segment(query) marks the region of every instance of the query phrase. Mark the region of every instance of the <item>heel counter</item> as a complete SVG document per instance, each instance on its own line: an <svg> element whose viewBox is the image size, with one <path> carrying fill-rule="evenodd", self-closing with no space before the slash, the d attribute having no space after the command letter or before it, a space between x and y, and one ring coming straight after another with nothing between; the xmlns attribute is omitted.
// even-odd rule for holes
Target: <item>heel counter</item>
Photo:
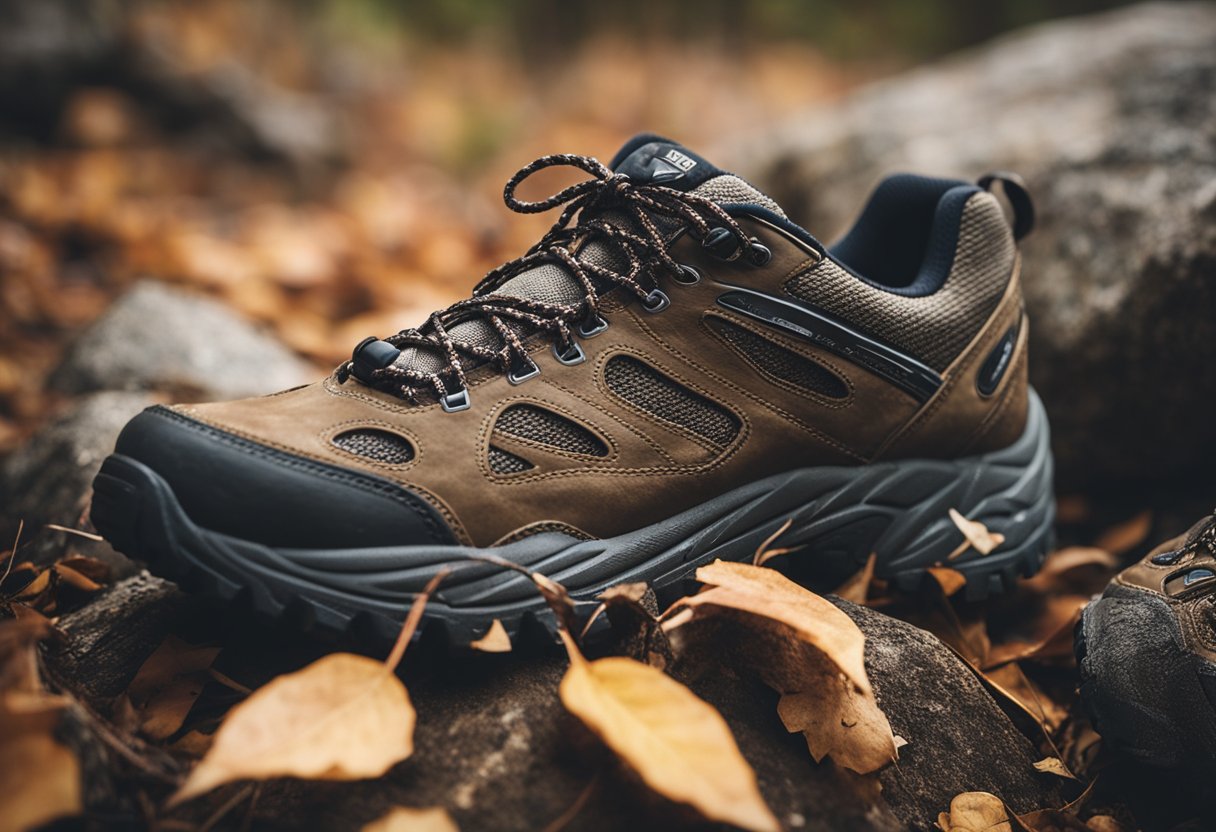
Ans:
<svg viewBox="0 0 1216 832"><path fill-rule="evenodd" d="M1015 251L1006 289L997 307L971 342L944 372L942 388L913 418L890 438L879 455L883 458L954 457L987 452L1008 446L1020 437L1027 423L1029 404L1028 361L1029 322L1025 313L1020 278L1021 258Z"/></svg>

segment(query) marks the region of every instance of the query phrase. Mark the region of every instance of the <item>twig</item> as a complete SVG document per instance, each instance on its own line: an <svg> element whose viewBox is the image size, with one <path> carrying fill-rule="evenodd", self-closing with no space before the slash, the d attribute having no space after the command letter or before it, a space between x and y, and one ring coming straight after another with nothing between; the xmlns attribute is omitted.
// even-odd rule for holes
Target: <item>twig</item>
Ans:
<svg viewBox="0 0 1216 832"><path fill-rule="evenodd" d="M11 573L18 547L24 527L24 520L20 519L14 542L8 560L3 576L0 576L0 586L1 588Z"/></svg>
<svg viewBox="0 0 1216 832"><path fill-rule="evenodd" d="M544 828L543 832L559 832L567 826L579 813L583 809L598 786L602 770L599 770L571 805L559 816Z"/></svg>
<svg viewBox="0 0 1216 832"><path fill-rule="evenodd" d="M254 792L254 786L250 784L239 790L223 804L199 827L198 832L208 832L233 809Z"/></svg>
<svg viewBox="0 0 1216 832"><path fill-rule="evenodd" d="M385 666L391 671L397 668L419 624L425 607L431 595L451 572L449 568L443 567L429 581L421 594L417 596L412 605L392 650L385 660Z"/></svg>
<svg viewBox="0 0 1216 832"><path fill-rule="evenodd" d="M59 531L94 541L102 541L105 539L100 535L73 528L55 524L46 524L44 528L52 530Z"/></svg>

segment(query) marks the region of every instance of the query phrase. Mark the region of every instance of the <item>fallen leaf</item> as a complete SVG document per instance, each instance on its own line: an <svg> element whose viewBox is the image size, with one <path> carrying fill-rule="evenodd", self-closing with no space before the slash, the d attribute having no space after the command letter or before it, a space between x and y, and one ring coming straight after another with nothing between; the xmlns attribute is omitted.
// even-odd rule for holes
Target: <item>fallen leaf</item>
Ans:
<svg viewBox="0 0 1216 832"><path fill-rule="evenodd" d="M128 688L127 695L136 711L139 731L156 741L166 739L181 728L189 712L201 693L208 676L207 672L220 652L219 648L192 645L170 634L143 663Z"/></svg>
<svg viewBox="0 0 1216 832"><path fill-rule="evenodd" d="M840 765L863 774L879 769L899 756L889 721L878 706L864 666L864 636L851 619L831 603L772 569L747 564L718 561L698 569L696 578L709 586L700 593L677 602L675 609L693 609L693 622L705 616L726 616L729 627L745 630L739 649L722 650L723 660L747 666L782 695L778 712L788 730L802 732L816 762L829 755Z"/></svg>
<svg viewBox="0 0 1216 832"><path fill-rule="evenodd" d="M480 652L495 653L501 653L510 652L512 648L511 640L500 620L494 619L490 627L482 637L471 642L469 647Z"/></svg>
<svg viewBox="0 0 1216 832"><path fill-rule="evenodd" d="M1040 772L1051 774L1067 779L1076 780L1076 778L1058 757L1047 757L1034 763L1034 768Z"/></svg>
<svg viewBox="0 0 1216 832"><path fill-rule="evenodd" d="M969 548L973 548L982 555L988 555L1006 540L1003 534L989 531L983 523L968 519L955 509L950 507L948 514L950 518L965 538L963 543L945 559L952 560L965 553Z"/></svg>
<svg viewBox="0 0 1216 832"><path fill-rule="evenodd" d="M776 570L747 564L717 560L696 570L696 579L707 586L702 592L679 600L675 607L690 607L696 610L708 606L724 607L763 617L791 628L801 640L819 649L831 658L860 690L870 693L871 687L864 666L864 635L847 615L825 599L790 580Z"/></svg>
<svg viewBox="0 0 1216 832"><path fill-rule="evenodd" d="M1109 552L1116 556L1127 553L1145 541L1151 531L1152 523L1152 511L1146 510L1131 518L1108 529L1100 535L1095 543L1095 547Z"/></svg>
<svg viewBox="0 0 1216 832"><path fill-rule="evenodd" d="M1013 826L1006 808L1001 799L987 792L966 792L958 795L951 801L949 811L939 814L938 825L943 832L1012 832Z"/></svg>
<svg viewBox="0 0 1216 832"><path fill-rule="evenodd" d="M55 733L69 699L48 693L43 686L37 670L36 643L52 631L51 624L41 617L27 616L0 622L0 830L21 830L38 828L56 818L80 814L82 805L79 765L73 753L56 740Z"/></svg>
<svg viewBox="0 0 1216 832"><path fill-rule="evenodd" d="M960 571L947 567L929 567L927 571L939 585L943 594L947 597L953 596L966 585L967 579Z"/></svg>
<svg viewBox="0 0 1216 832"><path fill-rule="evenodd" d="M1108 815L1094 815L1086 820L1086 827L1094 832L1125 832L1126 828L1113 817Z"/></svg>
<svg viewBox="0 0 1216 832"><path fill-rule="evenodd" d="M566 630L559 631L572 662L559 687L563 705L594 732L656 792L672 800L689 805L709 820L727 823L758 832L777 832L781 827L760 796L754 772L739 751L727 725L715 709L662 671L628 658L612 657L587 662Z"/></svg>
<svg viewBox="0 0 1216 832"><path fill-rule="evenodd" d="M877 554L872 552L868 557L864 565L832 593L841 598L859 604L864 604L868 597L870 586L873 581L877 558Z"/></svg>
<svg viewBox="0 0 1216 832"><path fill-rule="evenodd" d="M364 656L334 652L298 671L276 678L233 709L216 733L210 750L170 801L173 806L231 781L292 776L305 779L350 780L377 777L412 753L415 712L403 684L384 663Z"/></svg>
<svg viewBox="0 0 1216 832"><path fill-rule="evenodd" d="M381 817L363 826L361 832L459 832L458 828L444 807L435 807L421 809L402 807L396 807Z"/></svg>
<svg viewBox="0 0 1216 832"><path fill-rule="evenodd" d="M277 677L231 710L215 735L210 749L167 804L172 807L234 780L292 776L304 779L349 780L377 777L412 754L416 715L407 691L395 671L419 623L429 597L450 572L445 569L438 572L415 599L392 651L384 662L348 653L332 653L293 673Z"/></svg>
<svg viewBox="0 0 1216 832"><path fill-rule="evenodd" d="M77 760L70 750L56 742L50 731L24 731L8 737L5 729L0 729L0 830L23 830L39 828L53 819L79 814L83 809L80 791L80 774Z"/></svg>

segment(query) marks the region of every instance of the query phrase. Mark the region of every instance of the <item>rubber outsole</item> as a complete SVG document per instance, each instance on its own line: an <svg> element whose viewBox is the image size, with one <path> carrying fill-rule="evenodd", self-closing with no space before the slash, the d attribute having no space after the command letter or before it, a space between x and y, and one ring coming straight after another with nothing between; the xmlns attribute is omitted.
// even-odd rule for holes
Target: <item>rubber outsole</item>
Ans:
<svg viewBox="0 0 1216 832"><path fill-rule="evenodd" d="M411 600L436 570L451 563L459 566L427 606L423 626L457 647L481 638L497 619L513 639L532 634L552 640L556 621L525 575L467 559L489 553L540 572L564 585L590 611L596 595L614 583L648 581L664 603L695 589L695 568L715 559L749 560L764 540L781 530L778 546L798 550L782 560L797 577L845 576L855 571L873 551L877 556L876 575L905 590L917 590L926 579L926 568L944 562L964 539L947 514L952 507L1005 536L1005 542L986 557L972 551L949 563L967 578L966 598L977 599L1012 588L1019 576L1034 575L1049 549L1054 507L1048 428L1041 404L1032 391L1026 432L1013 446L990 454L953 461L907 460L863 466L802 469L751 483L652 526L611 539L585 541L549 532L494 549L453 546L414 546L334 551L273 548L201 528L191 521L162 477L142 462L115 454L106 460L94 483L93 523L118 551L147 562L151 570L189 589L234 602L317 635L385 643L395 636Z"/></svg>

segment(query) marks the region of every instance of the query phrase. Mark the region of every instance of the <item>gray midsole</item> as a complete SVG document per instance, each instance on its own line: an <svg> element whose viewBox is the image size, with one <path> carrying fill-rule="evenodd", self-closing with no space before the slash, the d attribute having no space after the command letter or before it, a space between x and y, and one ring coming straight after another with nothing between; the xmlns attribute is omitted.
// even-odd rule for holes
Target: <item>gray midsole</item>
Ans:
<svg viewBox="0 0 1216 832"><path fill-rule="evenodd" d="M1040 540L1053 521L1052 467L1047 420L1039 397L1031 390L1027 425L1022 436L1008 448L959 460L902 460L862 466L830 466L795 470L750 483L658 523L609 539L581 540L558 533L543 533L500 547L406 546L335 550L274 549L194 527L187 520L182 541L224 572L273 578L266 585L285 582L338 606L374 604L396 612L444 564L460 565L467 556L495 555L543 573L567 586L575 595L589 597L611 584L646 580L659 587L687 577L698 567L715 559L748 560L766 539L789 521L776 546L804 548L789 557L821 557L830 539L833 555L859 567L872 551L877 557L877 575L886 578L946 561L965 539L948 514L951 507L1006 538L988 558L971 549L949 562L966 575ZM485 563L466 563L447 580L436 601L454 608L492 609L536 602L536 593L528 577Z"/></svg>

